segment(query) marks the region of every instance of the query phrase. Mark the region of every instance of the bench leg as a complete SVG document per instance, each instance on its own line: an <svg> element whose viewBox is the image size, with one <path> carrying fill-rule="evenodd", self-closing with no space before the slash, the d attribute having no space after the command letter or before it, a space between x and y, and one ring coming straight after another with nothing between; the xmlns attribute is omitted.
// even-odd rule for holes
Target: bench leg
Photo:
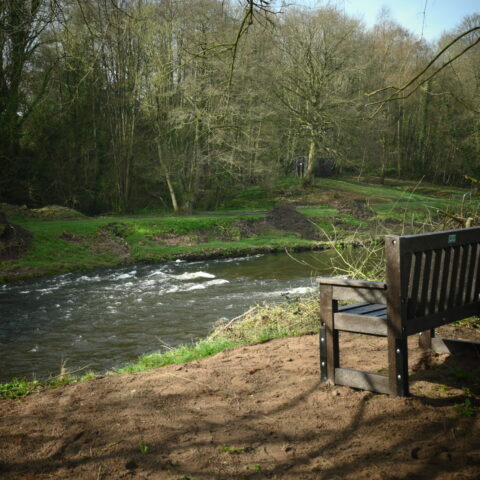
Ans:
<svg viewBox="0 0 480 480"><path fill-rule="evenodd" d="M322 323L320 329L319 347L320 349L320 382L324 382L328 380L327 364L327 354L326 347L327 343L326 336L327 338L326 332L326 328L324 323Z"/></svg>
<svg viewBox="0 0 480 480"><path fill-rule="evenodd" d="M320 288L320 319L321 323L320 334L320 375L321 381L330 380L335 383L335 368L339 368L339 335L338 331L334 329L334 314L338 308L338 302L332 299L332 285L322 285Z"/></svg>
<svg viewBox="0 0 480 480"><path fill-rule="evenodd" d="M388 340L389 379L389 388L391 396L409 396L408 362L408 357L407 338L397 338L389 331Z"/></svg>
<svg viewBox="0 0 480 480"><path fill-rule="evenodd" d="M419 345L421 349L426 350L431 349L432 347L432 340L435 336L435 329L431 329L420 333L419 340Z"/></svg>

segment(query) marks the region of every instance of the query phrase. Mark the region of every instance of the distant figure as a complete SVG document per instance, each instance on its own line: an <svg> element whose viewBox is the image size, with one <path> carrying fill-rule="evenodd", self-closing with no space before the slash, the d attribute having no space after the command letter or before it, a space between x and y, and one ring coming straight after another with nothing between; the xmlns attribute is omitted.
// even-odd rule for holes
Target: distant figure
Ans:
<svg viewBox="0 0 480 480"><path fill-rule="evenodd" d="M308 160L307 158L302 156L303 157L297 157L294 161L294 167L295 175L300 177L304 177L305 173L306 173L308 164Z"/></svg>

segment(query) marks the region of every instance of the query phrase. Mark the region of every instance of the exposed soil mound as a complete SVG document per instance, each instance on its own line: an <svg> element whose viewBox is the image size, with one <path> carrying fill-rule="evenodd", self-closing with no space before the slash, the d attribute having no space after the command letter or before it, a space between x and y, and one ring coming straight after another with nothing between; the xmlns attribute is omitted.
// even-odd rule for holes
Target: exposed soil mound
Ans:
<svg viewBox="0 0 480 480"><path fill-rule="evenodd" d="M318 336L302 336L228 350L208 359L139 373L108 376L32 395L22 400L0 400L0 478L5 479L77 479L228 480L274 479L291 480L451 480L456 479L477 480L480 469L480 415L477 411L479 392L474 380L464 384L467 375L475 380L479 369L476 357L433 355L426 360L410 336L412 398L397 398L320 383L318 377ZM386 339L349 335L343 339L342 364L374 372L386 364Z"/></svg>
<svg viewBox="0 0 480 480"><path fill-rule="evenodd" d="M265 234L273 228L272 224L266 217L261 219L247 219L239 221L237 225L239 229L241 237L244 238L252 237L252 236Z"/></svg>
<svg viewBox="0 0 480 480"><path fill-rule="evenodd" d="M9 223L4 213L0 211L0 260L13 260L17 259L27 250L33 239L33 234L21 227L21 226Z"/></svg>
<svg viewBox="0 0 480 480"><path fill-rule="evenodd" d="M59 236L60 239L67 241L71 243L80 243L84 241L85 241L85 237L76 233L68 231L63 231Z"/></svg>
<svg viewBox="0 0 480 480"><path fill-rule="evenodd" d="M85 216L81 213L71 208L55 205L50 205L37 209L31 209L32 215L38 218L49 219L64 219L81 218Z"/></svg>
<svg viewBox="0 0 480 480"><path fill-rule="evenodd" d="M102 226L98 229L101 233L105 233L112 234L117 237L124 238L130 234L132 230L131 226L125 223L119 222L113 222Z"/></svg>
<svg viewBox="0 0 480 480"><path fill-rule="evenodd" d="M333 206L340 212L345 213L354 217L358 219L366 219L370 218L375 215L374 211L370 206L368 200L362 199L352 199L350 200L340 200L333 202Z"/></svg>
<svg viewBox="0 0 480 480"><path fill-rule="evenodd" d="M305 216L300 213L291 205L281 205L270 211L266 218L258 219L246 219L238 222L237 226L240 232L241 238L250 237L256 235L262 235L273 229L300 234L301 238L312 239L317 239L318 235L313 225Z"/></svg>
<svg viewBox="0 0 480 480"><path fill-rule="evenodd" d="M36 209L29 209L26 205L20 206L4 203L0 203L0 210L4 212L8 217L12 217L16 216L21 217L31 217L45 219L65 219L82 218L86 217L82 213L70 208L56 205L51 205Z"/></svg>
<svg viewBox="0 0 480 480"><path fill-rule="evenodd" d="M34 216L31 210L25 205L21 206L10 204L4 203L0 203L0 211L4 212L7 217L32 217Z"/></svg>
<svg viewBox="0 0 480 480"><path fill-rule="evenodd" d="M276 207L272 210L267 218L268 221L272 223L274 227L280 230L292 232L300 234L303 238L310 239L314 239L317 237L317 233L312 223L303 215L290 205L281 205Z"/></svg>
<svg viewBox="0 0 480 480"><path fill-rule="evenodd" d="M125 238L130 232L131 228L129 225L119 222L113 222L99 228L98 232L91 245L94 252L104 254L112 254L118 256L120 262L126 262L130 257L130 247Z"/></svg>

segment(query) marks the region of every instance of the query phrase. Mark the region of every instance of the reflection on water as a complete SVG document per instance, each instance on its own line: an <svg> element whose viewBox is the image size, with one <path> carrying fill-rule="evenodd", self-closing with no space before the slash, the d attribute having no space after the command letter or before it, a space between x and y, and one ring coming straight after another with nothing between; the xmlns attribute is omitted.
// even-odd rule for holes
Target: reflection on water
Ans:
<svg viewBox="0 0 480 480"><path fill-rule="evenodd" d="M260 255L231 259L191 262L171 262L114 269L104 269L81 274L69 274L0 286L0 382L16 377L44 378L51 374L58 374L62 361L71 371L88 366L88 370L100 372L134 361L142 354L159 350L164 343L174 346L194 341L207 334L217 320L224 317L233 318L255 304L282 300L287 296L303 295L314 289L313 275L329 273L331 253L325 252L295 254L296 262L286 254Z"/></svg>

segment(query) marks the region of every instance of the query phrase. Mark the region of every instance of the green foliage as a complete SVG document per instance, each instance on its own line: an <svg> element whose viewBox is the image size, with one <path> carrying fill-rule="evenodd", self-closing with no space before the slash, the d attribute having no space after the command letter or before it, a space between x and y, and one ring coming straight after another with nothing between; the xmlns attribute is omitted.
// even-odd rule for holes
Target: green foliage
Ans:
<svg viewBox="0 0 480 480"><path fill-rule="evenodd" d="M56 376L44 381L13 378L10 382L6 382L0 385L0 398L4 398L13 399L22 397L34 393L38 392L46 388L57 388L74 382L78 380L77 378L67 373Z"/></svg>
<svg viewBox="0 0 480 480"><path fill-rule="evenodd" d="M38 380L29 381L24 379L13 378L11 382L0 384L0 397L9 399L13 399L25 396L35 392L39 391L41 384Z"/></svg>
<svg viewBox="0 0 480 480"><path fill-rule="evenodd" d="M478 409L473 406L470 398L466 398L462 404L455 405L453 408L459 416L464 417L471 417L475 415Z"/></svg>
<svg viewBox="0 0 480 480"><path fill-rule="evenodd" d="M87 373L79 377L78 381L86 381L91 380L98 377L99 375L93 372L87 372Z"/></svg>
<svg viewBox="0 0 480 480"><path fill-rule="evenodd" d="M150 447L142 441L139 445L139 449L142 454L146 454L150 451Z"/></svg>

